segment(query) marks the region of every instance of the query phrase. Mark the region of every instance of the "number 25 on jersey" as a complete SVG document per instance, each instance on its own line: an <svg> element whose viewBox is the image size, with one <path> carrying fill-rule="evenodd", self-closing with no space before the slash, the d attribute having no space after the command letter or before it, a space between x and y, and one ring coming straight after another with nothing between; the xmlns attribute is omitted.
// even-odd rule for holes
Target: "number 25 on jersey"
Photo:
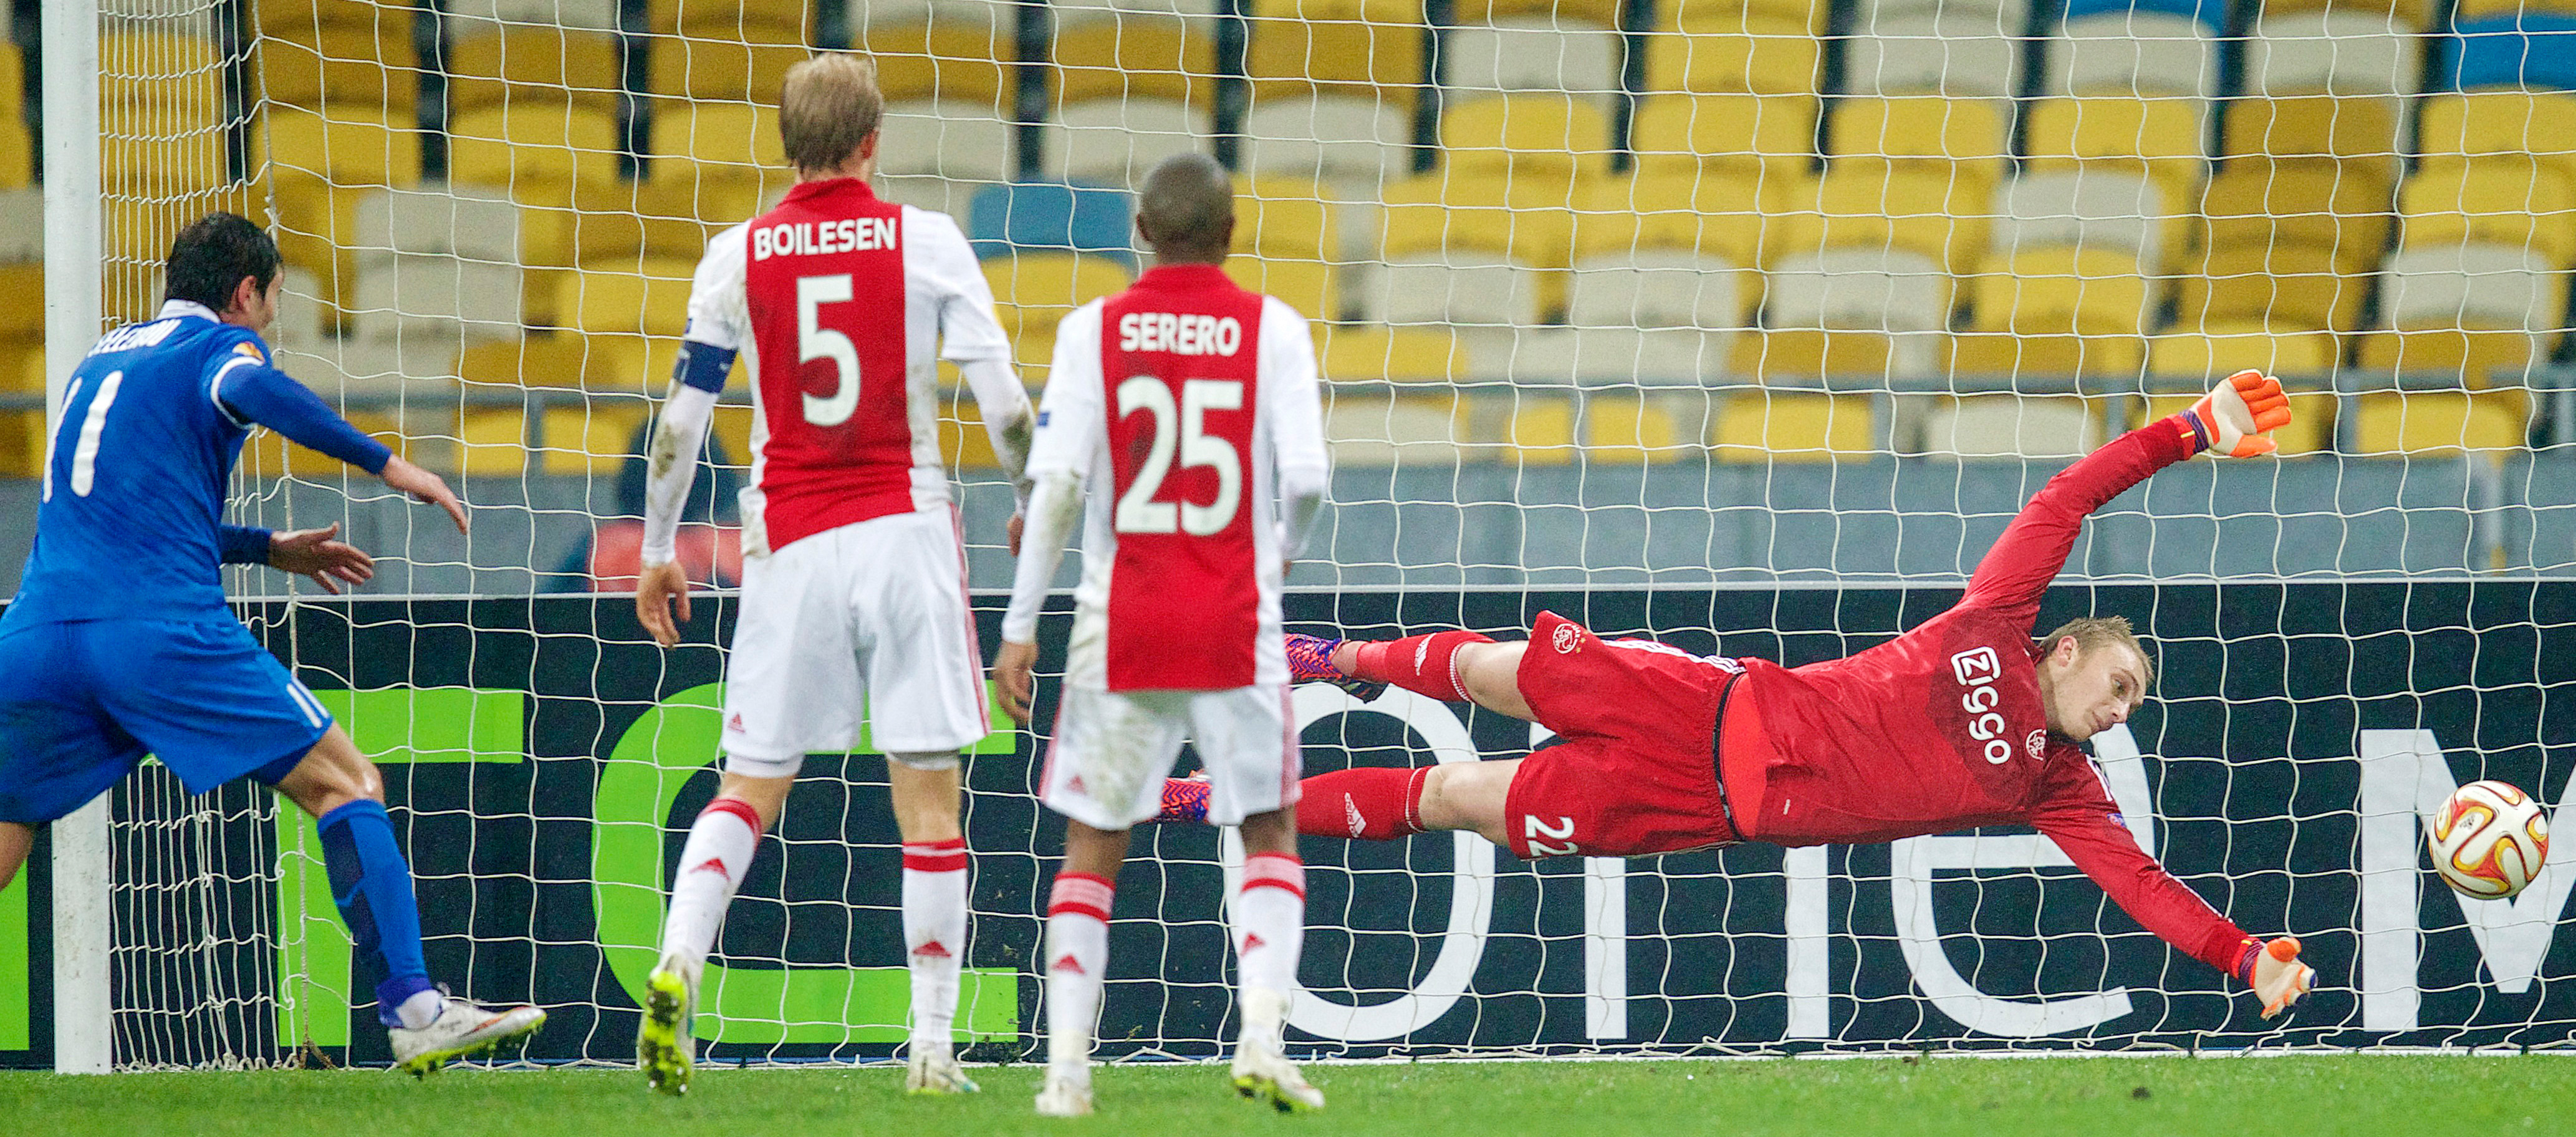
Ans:
<svg viewBox="0 0 2576 1137"><path fill-rule="evenodd" d="M1242 501L1243 463L1234 444L1223 437L1206 433L1206 412L1242 410L1245 385L1240 380L1184 379L1177 409L1169 386L1159 378L1135 375L1117 387L1117 415L1122 420L1141 412L1151 417L1141 428L1149 432L1145 457L1117 504L1112 527L1119 533L1211 535L1225 531L1234 520ZM1206 467L1216 472L1217 488L1213 502L1203 505L1187 501L1173 503L1157 499L1174 466L1176 451L1180 468Z"/></svg>

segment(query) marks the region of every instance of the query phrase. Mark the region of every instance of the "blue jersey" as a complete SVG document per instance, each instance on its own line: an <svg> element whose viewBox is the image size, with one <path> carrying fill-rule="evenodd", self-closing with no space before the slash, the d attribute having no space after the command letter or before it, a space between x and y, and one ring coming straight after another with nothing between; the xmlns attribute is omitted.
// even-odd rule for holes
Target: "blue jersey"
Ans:
<svg viewBox="0 0 2576 1137"><path fill-rule="evenodd" d="M306 390L271 366L266 346L253 330L220 322L202 305L172 301L154 321L118 328L102 338L72 375L46 461L34 546L9 616L13 622L125 618L169 620L228 619L219 577L227 540L221 521L232 471L251 426L261 421L371 469L381 469L387 449L355 431ZM258 548L244 560L264 559L266 533L249 531Z"/></svg>

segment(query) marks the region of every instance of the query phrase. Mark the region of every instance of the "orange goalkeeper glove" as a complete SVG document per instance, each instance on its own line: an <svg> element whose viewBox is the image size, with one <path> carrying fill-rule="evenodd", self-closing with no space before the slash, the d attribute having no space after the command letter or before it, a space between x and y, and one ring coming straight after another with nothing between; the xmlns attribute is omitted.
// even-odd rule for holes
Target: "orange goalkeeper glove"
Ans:
<svg viewBox="0 0 2576 1137"><path fill-rule="evenodd" d="M2196 450L2209 450L2223 456L2248 457L2275 451L2276 443L2266 435L2290 422L2292 416L2288 400L2277 380L2251 369L2230 376L2180 417L2185 420L2186 440Z"/></svg>
<svg viewBox="0 0 2576 1137"><path fill-rule="evenodd" d="M2263 944L2249 939L2238 973L2263 1001L2263 1018L2274 1017L2312 989L2316 971L2297 960L2302 946L2294 937L2280 937Z"/></svg>

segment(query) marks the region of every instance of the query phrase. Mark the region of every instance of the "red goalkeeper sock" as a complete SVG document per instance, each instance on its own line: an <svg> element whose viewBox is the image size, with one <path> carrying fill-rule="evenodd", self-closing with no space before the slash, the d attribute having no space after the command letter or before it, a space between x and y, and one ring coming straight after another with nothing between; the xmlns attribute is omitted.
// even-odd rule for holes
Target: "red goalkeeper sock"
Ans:
<svg viewBox="0 0 2576 1137"><path fill-rule="evenodd" d="M1297 815L1300 834L1364 840L1391 840L1425 832L1420 819L1420 801L1430 768L1384 768L1360 767L1309 777L1301 782L1302 800Z"/></svg>
<svg viewBox="0 0 2576 1137"><path fill-rule="evenodd" d="M1495 642L1489 637L1470 631L1456 630L1384 641L1359 644L1352 673L1358 679L1388 683L1444 701L1459 702L1471 701L1459 681L1454 660L1459 649L1467 644Z"/></svg>

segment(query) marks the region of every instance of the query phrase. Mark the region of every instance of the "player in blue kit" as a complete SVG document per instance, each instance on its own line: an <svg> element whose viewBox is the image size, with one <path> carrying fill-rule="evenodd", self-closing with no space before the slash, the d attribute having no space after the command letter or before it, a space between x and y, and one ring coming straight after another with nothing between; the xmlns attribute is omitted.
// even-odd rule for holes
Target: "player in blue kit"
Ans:
<svg viewBox="0 0 2576 1137"><path fill-rule="evenodd" d="M456 1058L534 1033L546 1018L535 1006L487 1007L448 994L427 977L411 874L385 808L381 775L309 693L225 607L219 564L263 564L311 577L329 592L370 578L373 560L326 529L281 533L222 524L227 483L249 430L256 424L378 476L390 487L445 509L463 531L467 515L444 481L356 430L306 388L273 366L259 334L274 318L281 256L267 233L239 216L215 212L182 231L168 255L166 304L155 319L108 332L74 371L46 458L35 542L17 596L0 617L0 885L10 880L29 853L35 828L80 808L154 754L195 794L244 776L270 786L318 819L329 881L364 962L378 971L377 1000L399 1069L422 1075Z"/></svg>

